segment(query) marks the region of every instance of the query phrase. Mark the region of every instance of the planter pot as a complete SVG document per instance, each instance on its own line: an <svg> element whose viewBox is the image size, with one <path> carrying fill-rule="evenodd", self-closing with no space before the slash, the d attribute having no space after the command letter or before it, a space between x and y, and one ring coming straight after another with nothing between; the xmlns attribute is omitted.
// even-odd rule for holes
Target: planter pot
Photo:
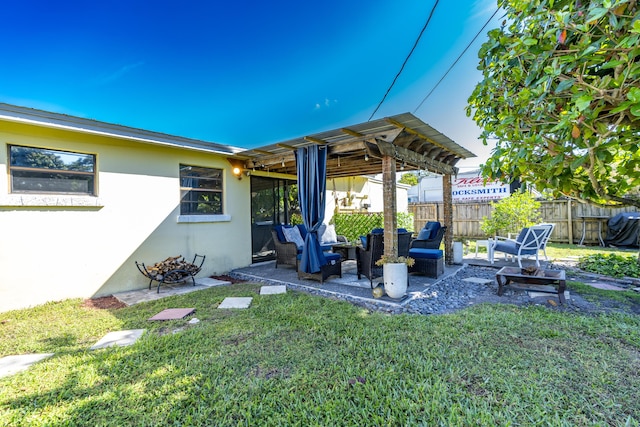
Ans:
<svg viewBox="0 0 640 427"><path fill-rule="evenodd" d="M456 264L462 264L463 256L463 247L462 242L453 242L453 263Z"/></svg>
<svg viewBox="0 0 640 427"><path fill-rule="evenodd" d="M388 263L383 265L383 271L384 289L388 296L392 298L397 299L404 297L406 294L408 282L408 266L404 263Z"/></svg>

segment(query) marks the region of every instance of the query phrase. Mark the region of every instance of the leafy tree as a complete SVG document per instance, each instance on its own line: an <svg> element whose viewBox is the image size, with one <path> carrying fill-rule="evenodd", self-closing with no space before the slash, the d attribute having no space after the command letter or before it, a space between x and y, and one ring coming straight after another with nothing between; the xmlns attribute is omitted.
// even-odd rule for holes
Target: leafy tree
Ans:
<svg viewBox="0 0 640 427"><path fill-rule="evenodd" d="M418 178L416 174L414 173L409 172L402 174L402 175L398 182L401 183L413 186L418 185Z"/></svg>
<svg viewBox="0 0 640 427"><path fill-rule="evenodd" d="M523 228L533 225L540 221L541 216L539 212L541 204L532 197L530 193L526 192L515 192L511 196L501 199L500 201L491 203L493 208L491 218L483 217L480 225L483 232L490 236L495 236L501 232L505 233L517 233Z"/></svg>
<svg viewBox="0 0 640 427"><path fill-rule="evenodd" d="M489 39L481 48L479 54L483 80L478 84L469 100L467 112L483 130L482 139L486 146L488 139L496 139L496 146L483 168L483 175L507 181L516 178L552 192L602 205L640 205L640 31L639 6L636 0L498 0L498 5L506 11L506 19L501 28L489 31Z"/></svg>

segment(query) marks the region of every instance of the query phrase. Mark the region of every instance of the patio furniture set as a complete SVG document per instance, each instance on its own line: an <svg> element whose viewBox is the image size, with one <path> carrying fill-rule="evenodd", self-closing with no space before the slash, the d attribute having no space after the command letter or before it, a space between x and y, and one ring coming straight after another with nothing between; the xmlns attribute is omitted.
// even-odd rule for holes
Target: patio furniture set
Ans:
<svg viewBox="0 0 640 427"><path fill-rule="evenodd" d="M307 231L303 225L290 226L278 225L272 231L276 252L276 268L281 265L287 265L297 268L299 278L309 278L318 280L322 282L330 276L335 275L342 277L341 264L343 260L356 259L358 279L364 276L368 278L373 289L373 279L382 276L382 267L375 264L384 253L384 230L380 228L373 229L367 236L362 236L357 244L349 243L344 236L336 235L332 225L324 226L318 233L320 244L327 262L321 269L319 273L310 274L300 272L299 265L304 241ZM435 278L444 273L443 251L439 247L443 238L446 228L438 222L428 222L414 240L412 233L402 228L398 229L398 256L415 258L415 264L409 268L409 273L418 273Z"/></svg>

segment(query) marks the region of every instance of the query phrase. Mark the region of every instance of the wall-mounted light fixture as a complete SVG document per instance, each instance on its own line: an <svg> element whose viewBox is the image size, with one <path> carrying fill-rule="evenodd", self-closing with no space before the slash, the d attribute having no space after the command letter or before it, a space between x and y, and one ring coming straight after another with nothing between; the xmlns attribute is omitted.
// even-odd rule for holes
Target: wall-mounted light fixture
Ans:
<svg viewBox="0 0 640 427"><path fill-rule="evenodd" d="M240 181L242 178L242 169L241 169L238 167L234 167L232 170L233 175L236 176Z"/></svg>
<svg viewBox="0 0 640 427"><path fill-rule="evenodd" d="M227 158L228 162L230 163L232 167L231 171L234 176L239 180L243 179L242 178L244 167L244 162L241 160L237 159Z"/></svg>

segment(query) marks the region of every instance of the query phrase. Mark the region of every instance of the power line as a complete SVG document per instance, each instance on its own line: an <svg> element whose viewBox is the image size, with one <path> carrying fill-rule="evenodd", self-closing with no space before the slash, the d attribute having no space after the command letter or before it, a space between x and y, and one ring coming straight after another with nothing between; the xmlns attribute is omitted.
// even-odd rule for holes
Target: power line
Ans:
<svg viewBox="0 0 640 427"><path fill-rule="evenodd" d="M394 78L391 84L381 100L367 121L370 121L381 106L394 85L401 74L403 72L404 68L415 49L419 42L424 32L429 24L432 17L439 2L439 0L436 0L433 6L426 22L419 34L414 44L409 53L405 59L399 71Z"/></svg>
<svg viewBox="0 0 640 427"><path fill-rule="evenodd" d="M436 89L462 57L475 41L486 27L499 11L499 7L485 23L470 42L461 53L445 73L427 95L423 99L413 112L415 114L416 112L423 104Z"/></svg>

